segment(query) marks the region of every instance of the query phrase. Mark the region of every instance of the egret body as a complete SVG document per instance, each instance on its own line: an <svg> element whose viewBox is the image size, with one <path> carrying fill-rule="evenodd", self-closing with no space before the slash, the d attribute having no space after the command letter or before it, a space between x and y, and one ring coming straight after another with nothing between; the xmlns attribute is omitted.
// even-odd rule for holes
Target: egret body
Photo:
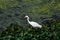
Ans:
<svg viewBox="0 0 60 40"><path fill-rule="evenodd" d="M27 18L28 23L34 27L42 28L42 25L40 25L36 22L32 21L29 21L29 17L27 16L24 17Z"/></svg>

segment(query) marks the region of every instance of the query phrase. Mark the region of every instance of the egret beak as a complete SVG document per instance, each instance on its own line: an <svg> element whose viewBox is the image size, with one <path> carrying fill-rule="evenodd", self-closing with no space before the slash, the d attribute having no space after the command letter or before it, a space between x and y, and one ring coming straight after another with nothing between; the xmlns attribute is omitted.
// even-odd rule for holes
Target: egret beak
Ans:
<svg viewBox="0 0 60 40"><path fill-rule="evenodd" d="M26 18L25 16L24 18Z"/></svg>

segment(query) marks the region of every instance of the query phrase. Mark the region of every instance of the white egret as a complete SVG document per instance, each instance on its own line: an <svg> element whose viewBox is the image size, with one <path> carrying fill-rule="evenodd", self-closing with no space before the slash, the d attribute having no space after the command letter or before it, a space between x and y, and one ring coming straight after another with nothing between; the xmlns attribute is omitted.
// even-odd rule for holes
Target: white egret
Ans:
<svg viewBox="0 0 60 40"><path fill-rule="evenodd" d="M41 28L42 26L43 25L39 25L37 22L29 21L29 17L27 16L24 17L27 18L28 23L32 26L35 27Z"/></svg>

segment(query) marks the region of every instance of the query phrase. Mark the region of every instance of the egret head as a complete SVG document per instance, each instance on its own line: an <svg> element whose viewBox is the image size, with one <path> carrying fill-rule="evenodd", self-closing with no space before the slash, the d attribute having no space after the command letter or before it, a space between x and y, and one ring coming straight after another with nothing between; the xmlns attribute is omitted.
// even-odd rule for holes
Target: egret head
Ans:
<svg viewBox="0 0 60 40"><path fill-rule="evenodd" d="M23 18L25 18L29 19L29 17L27 15Z"/></svg>
<svg viewBox="0 0 60 40"><path fill-rule="evenodd" d="M25 18L29 18L26 14Z"/></svg>

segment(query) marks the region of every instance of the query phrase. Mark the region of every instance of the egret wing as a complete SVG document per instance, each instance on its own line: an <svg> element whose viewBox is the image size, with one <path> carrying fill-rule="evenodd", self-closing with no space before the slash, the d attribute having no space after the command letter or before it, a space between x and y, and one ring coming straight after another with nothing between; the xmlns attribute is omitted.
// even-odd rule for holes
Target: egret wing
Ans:
<svg viewBox="0 0 60 40"><path fill-rule="evenodd" d="M40 25L36 22L31 22L29 23L33 26L38 26Z"/></svg>

